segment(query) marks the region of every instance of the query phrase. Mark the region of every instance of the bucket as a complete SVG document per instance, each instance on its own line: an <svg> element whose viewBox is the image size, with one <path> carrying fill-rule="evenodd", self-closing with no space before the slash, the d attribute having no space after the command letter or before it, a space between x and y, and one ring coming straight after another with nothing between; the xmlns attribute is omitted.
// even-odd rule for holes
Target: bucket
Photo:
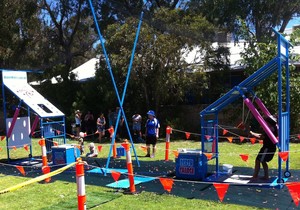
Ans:
<svg viewBox="0 0 300 210"><path fill-rule="evenodd" d="M229 164L223 164L223 172L225 172L227 174L232 174L232 170L233 166Z"/></svg>

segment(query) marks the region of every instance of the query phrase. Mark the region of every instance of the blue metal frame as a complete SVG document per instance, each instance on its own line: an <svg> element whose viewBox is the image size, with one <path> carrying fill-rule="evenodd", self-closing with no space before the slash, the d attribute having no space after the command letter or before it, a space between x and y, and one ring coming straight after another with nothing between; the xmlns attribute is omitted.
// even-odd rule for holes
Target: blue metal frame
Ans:
<svg viewBox="0 0 300 210"><path fill-rule="evenodd" d="M3 82L2 83L2 90L3 106L4 122L5 127L6 125L7 114L6 105L6 101L5 86ZM65 120L65 116L57 116L63 118L61 120L56 122L51 122L54 123L60 123L63 127L63 132L57 136L53 137L61 137L63 138L63 142L65 145L66 141L66 137ZM0 71L18 71L27 72L32 73L30 72L37 73L43 73L43 71L39 70L36 71L32 70L14 70L4 69L0 69ZM43 126L42 119L40 119L41 131L41 135L43 132ZM7 148L7 155L8 161L10 161L10 157L9 148ZM30 116L30 108L26 103L27 107L27 115ZM32 145L30 145L30 155L32 158ZM23 101L21 98L18 106L20 108ZM6 136L6 145L8 145L8 142L9 140ZM11 93L13 93L12 91Z"/></svg>
<svg viewBox="0 0 300 210"><path fill-rule="evenodd" d="M228 105L241 97L244 98L246 93L251 93L255 98L255 93L253 92L253 88L259 85L267 78L272 74L277 71L278 77L278 117L279 133L278 131L279 140L278 145L279 151L289 151L289 147L290 107L290 97L289 74L289 47L292 46L280 33L273 29L274 32L277 37L277 56L261 68L255 72L216 101L210 105L200 112L201 124L201 133L205 134L207 128L202 125L206 125L205 117L209 115L214 115L215 117L216 126L218 126L218 114L222 109ZM278 180L283 182L282 171L282 161L280 157L278 157ZM283 94L282 81L282 77L283 73L282 67L284 66L286 75L285 80L285 91ZM201 135L201 141L202 151L206 150L205 149L205 135ZM218 144L216 144L216 161L216 165L218 165ZM287 160L285 170L289 172L289 160ZM285 101L283 101L282 96L285 95ZM216 171L218 174L218 166L216 166ZM217 139L216 143L219 141ZM285 107L282 106L285 104Z"/></svg>
<svg viewBox="0 0 300 210"><path fill-rule="evenodd" d="M98 32L99 38L105 58L108 69L112 80L115 91L119 103L120 109L117 118L115 128L119 127L118 126L121 115L121 112L124 117L124 121L127 129L130 140L138 166L140 166L136 152L133 142L129 127L127 121L125 113L123 107L124 102L131 71L136 47L140 31L144 13L144 11L142 11L140 17L137 29L131 56L126 79L123 91L122 98L121 100L120 97L116 84L108 56L106 50L103 40L103 37L100 30L99 24L98 24L93 5L91 0L89 0L89 3L93 17L97 32ZM112 141L108 156L107 162L106 165L106 169L108 169L109 164L112 151L113 144L114 144L117 131L116 129L112 138ZM106 170L105 170L105 176L106 174Z"/></svg>

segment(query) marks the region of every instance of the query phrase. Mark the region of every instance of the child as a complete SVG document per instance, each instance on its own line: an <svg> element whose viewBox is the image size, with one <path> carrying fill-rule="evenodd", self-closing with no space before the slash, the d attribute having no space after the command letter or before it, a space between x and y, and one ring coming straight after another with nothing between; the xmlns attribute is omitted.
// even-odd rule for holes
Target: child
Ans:
<svg viewBox="0 0 300 210"><path fill-rule="evenodd" d="M80 155L84 154L84 143L83 138L79 138L78 141L80 151Z"/></svg>
<svg viewBox="0 0 300 210"><path fill-rule="evenodd" d="M256 158L255 163L254 173L252 179L257 179L260 169L260 163L263 167L264 171L264 175L262 179L266 179L265 180L269 179L268 166L267 162L271 161L273 158L276 151L276 146L264 131L262 134L250 131L250 134L257 138L262 139L263 139L263 146L260 150ZM270 116L265 118L265 120L268 126L274 135L277 136L277 119L272 116Z"/></svg>
<svg viewBox="0 0 300 210"><path fill-rule="evenodd" d="M100 144L101 142L102 137L105 135L105 129L106 121L103 113L100 113L99 118L97 120L97 132L99 135L98 139L99 141Z"/></svg>
<svg viewBox="0 0 300 210"><path fill-rule="evenodd" d="M157 140L159 136L159 132L160 124L156 117L155 118L155 113L153 110L149 110L147 113L148 117L146 124L146 132L145 130L146 141L147 153L146 157L149 157L153 158L155 157L156 147ZM150 157L150 145L152 145L152 154Z"/></svg>
<svg viewBox="0 0 300 210"><path fill-rule="evenodd" d="M94 144L95 143L91 143L90 142L89 147L90 152L86 154L86 157L97 157L98 153Z"/></svg>

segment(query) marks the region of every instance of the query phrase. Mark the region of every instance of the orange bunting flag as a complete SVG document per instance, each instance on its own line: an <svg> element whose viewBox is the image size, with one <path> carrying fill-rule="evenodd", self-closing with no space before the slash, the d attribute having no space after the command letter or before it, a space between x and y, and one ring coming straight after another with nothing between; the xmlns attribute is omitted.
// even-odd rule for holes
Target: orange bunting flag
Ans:
<svg viewBox="0 0 300 210"><path fill-rule="evenodd" d="M16 151L17 147L16 149L16 146L13 146L12 149Z"/></svg>
<svg viewBox="0 0 300 210"><path fill-rule="evenodd" d="M214 186L216 190L220 201L222 202L225 196L225 195L227 192L229 185L230 184L218 183L213 183Z"/></svg>
<svg viewBox="0 0 300 210"><path fill-rule="evenodd" d="M242 141L246 138L242 136L238 137L240 138L240 142L244 142Z"/></svg>
<svg viewBox="0 0 300 210"><path fill-rule="evenodd" d="M2 151L2 147L0 147L0 153Z"/></svg>
<svg viewBox="0 0 300 210"><path fill-rule="evenodd" d="M141 148L143 152L147 153L147 147L145 146L140 146L140 148Z"/></svg>
<svg viewBox="0 0 300 210"><path fill-rule="evenodd" d="M251 143L254 144L255 144L256 140L256 138L250 138Z"/></svg>
<svg viewBox="0 0 300 210"><path fill-rule="evenodd" d="M24 148L27 152L28 150L28 145L26 144L25 143Z"/></svg>
<svg viewBox="0 0 300 210"><path fill-rule="evenodd" d="M16 167L20 172L24 177L26 174L24 169L23 166L21 166L17 165Z"/></svg>
<svg viewBox="0 0 300 210"><path fill-rule="evenodd" d="M210 135L205 135L206 140L208 140L212 137Z"/></svg>
<svg viewBox="0 0 300 210"><path fill-rule="evenodd" d="M53 140L53 145L56 146L60 145L57 143L59 142L54 141Z"/></svg>
<svg viewBox="0 0 300 210"><path fill-rule="evenodd" d="M284 162L287 161L289 154L289 152L287 151L283 152L278 152L278 153L280 157Z"/></svg>
<svg viewBox="0 0 300 210"><path fill-rule="evenodd" d="M5 139L5 136L1 136L1 141Z"/></svg>
<svg viewBox="0 0 300 210"><path fill-rule="evenodd" d="M206 159L211 160L213 155L212 153L204 153L204 155L208 158Z"/></svg>
<svg viewBox="0 0 300 210"><path fill-rule="evenodd" d="M121 174L122 173L111 170L111 174L115 182L117 182L118 181Z"/></svg>
<svg viewBox="0 0 300 210"><path fill-rule="evenodd" d="M259 144L263 144L263 140L259 140Z"/></svg>
<svg viewBox="0 0 300 210"><path fill-rule="evenodd" d="M300 199L300 183L298 182L289 182L291 183L286 183L286 185L289 190L291 196L296 206L298 207Z"/></svg>
<svg viewBox="0 0 300 210"><path fill-rule="evenodd" d="M226 135L228 132L228 130L224 129L223 130L223 135Z"/></svg>
<svg viewBox="0 0 300 210"><path fill-rule="evenodd" d="M233 137L227 137L228 140L231 144L233 140Z"/></svg>
<svg viewBox="0 0 300 210"><path fill-rule="evenodd" d="M189 132L185 132L186 138L187 139L189 139L191 134Z"/></svg>
<svg viewBox="0 0 300 210"><path fill-rule="evenodd" d="M101 152L102 150L102 145L98 145L97 149L98 147L98 152Z"/></svg>
<svg viewBox="0 0 300 210"><path fill-rule="evenodd" d="M166 190L170 193L172 189L173 183L173 179L168 178L164 178L160 177L159 179L164 189L165 190Z"/></svg>
<svg viewBox="0 0 300 210"><path fill-rule="evenodd" d="M247 154L240 154L241 159L246 162L248 161L249 155Z"/></svg>
<svg viewBox="0 0 300 210"><path fill-rule="evenodd" d="M176 158L177 158L179 154L177 150L173 150L173 153Z"/></svg>

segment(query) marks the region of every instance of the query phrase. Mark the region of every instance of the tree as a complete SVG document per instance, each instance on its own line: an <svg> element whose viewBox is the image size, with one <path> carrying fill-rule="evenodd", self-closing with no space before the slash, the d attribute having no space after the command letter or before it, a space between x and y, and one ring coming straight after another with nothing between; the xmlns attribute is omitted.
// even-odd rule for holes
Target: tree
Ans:
<svg viewBox="0 0 300 210"><path fill-rule="evenodd" d="M54 1L42 0L37 3L41 12L40 19L43 24L42 32L45 38L39 42L40 46L44 49L40 56L44 70L43 79L55 77L60 77L59 82L54 88L48 83L43 84L43 92L53 100L58 101L64 112L68 115L74 112L71 110L82 108L80 107L72 107L75 101L76 93L80 88L80 84L75 81L76 75L72 75L70 71L93 56L95 56L93 49L93 44L97 40L92 27L93 22L89 12L90 11L85 0L70 0L64 1L56 0Z"/></svg>
<svg viewBox="0 0 300 210"><path fill-rule="evenodd" d="M143 23L135 56L130 83L126 97L131 99L131 104L139 105L147 109L151 108L158 111L161 105L174 104L183 101L187 90L192 88L194 76L187 71L188 65L183 58L185 50L191 49L197 45L203 53L203 58L207 60L200 66L198 70L203 70L204 66L211 66L218 62L222 63L220 58L219 62L212 54L216 52L212 47L208 40L213 40L215 33L214 29L203 17L190 14L181 10L171 10L164 8L156 11L153 15L152 19L147 22ZM124 24L117 23L109 26L105 32L106 46L110 56L112 68L115 74L119 90L123 91L125 77L127 72L128 65L135 34L137 22L136 18L127 18ZM105 65L101 65L101 70L105 69ZM104 80L110 80L110 78L100 78Z"/></svg>
<svg viewBox="0 0 300 210"><path fill-rule="evenodd" d="M297 0L262 0L245 0L241 1L237 0L226 0L228 1L218 0L213 1L207 0L190 0L190 8L196 12L201 12L207 19L227 32L235 33L237 39L241 36L245 35L243 29L241 32L241 24L245 24L249 35L253 36L259 42L269 40L265 38L270 36L272 32L271 28L275 28L279 27L279 32L283 32L285 29L289 21L295 16L300 16L300 2Z"/></svg>
<svg viewBox="0 0 300 210"><path fill-rule="evenodd" d="M40 30L40 24L38 18L38 10L35 4L35 0L23 1L18 0L14 1L10 1L4 0L0 2L0 12L1 16L0 33L0 62L1 68L16 69L24 69L32 67L36 63L35 54L34 50L32 48L37 38L35 35L38 30Z"/></svg>

